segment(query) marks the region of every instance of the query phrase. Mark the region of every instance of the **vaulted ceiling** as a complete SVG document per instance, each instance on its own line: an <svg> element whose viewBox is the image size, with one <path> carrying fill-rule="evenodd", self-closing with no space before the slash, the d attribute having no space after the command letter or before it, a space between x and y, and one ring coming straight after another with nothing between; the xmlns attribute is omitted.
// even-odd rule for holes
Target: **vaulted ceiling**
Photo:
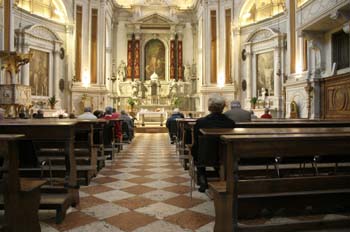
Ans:
<svg viewBox="0 0 350 232"><path fill-rule="evenodd" d="M117 4L123 7L129 7L133 5L158 5L173 6L177 6L184 9L185 8L189 8L193 6L196 2L198 0L114 0L118 3Z"/></svg>

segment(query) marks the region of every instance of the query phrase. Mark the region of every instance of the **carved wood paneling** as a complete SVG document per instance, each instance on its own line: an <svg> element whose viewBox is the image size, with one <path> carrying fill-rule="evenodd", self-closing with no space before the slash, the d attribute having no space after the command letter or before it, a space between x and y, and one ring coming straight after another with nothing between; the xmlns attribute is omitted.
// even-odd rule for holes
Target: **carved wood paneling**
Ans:
<svg viewBox="0 0 350 232"><path fill-rule="evenodd" d="M350 73L340 75L323 79L322 82L322 94L323 98L321 103L323 112L322 111L322 115L324 119L350 119Z"/></svg>

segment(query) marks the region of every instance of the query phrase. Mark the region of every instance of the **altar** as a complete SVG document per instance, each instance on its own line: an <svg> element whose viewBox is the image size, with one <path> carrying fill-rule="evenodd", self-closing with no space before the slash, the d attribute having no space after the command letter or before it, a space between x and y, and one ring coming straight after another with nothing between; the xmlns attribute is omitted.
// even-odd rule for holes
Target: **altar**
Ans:
<svg viewBox="0 0 350 232"><path fill-rule="evenodd" d="M163 126L163 122L166 117L167 119L167 114L164 110L159 112L155 111L141 110L137 115L138 120L141 121L141 125L144 126L145 126L145 122L149 123L154 122L159 122L160 126Z"/></svg>

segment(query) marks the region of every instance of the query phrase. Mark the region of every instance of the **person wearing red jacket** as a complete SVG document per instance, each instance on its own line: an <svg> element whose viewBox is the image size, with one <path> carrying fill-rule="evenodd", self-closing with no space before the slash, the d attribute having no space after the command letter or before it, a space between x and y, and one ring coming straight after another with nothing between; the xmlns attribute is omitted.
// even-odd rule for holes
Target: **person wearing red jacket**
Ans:
<svg viewBox="0 0 350 232"><path fill-rule="evenodd" d="M272 116L269 112L271 111L267 108L265 108L263 116L262 114L260 118L267 119L271 119L272 117Z"/></svg>

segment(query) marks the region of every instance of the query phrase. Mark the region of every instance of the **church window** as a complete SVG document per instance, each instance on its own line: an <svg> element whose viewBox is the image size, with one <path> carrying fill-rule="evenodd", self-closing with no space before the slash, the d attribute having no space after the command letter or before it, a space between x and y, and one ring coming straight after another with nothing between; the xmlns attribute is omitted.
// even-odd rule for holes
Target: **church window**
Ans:
<svg viewBox="0 0 350 232"><path fill-rule="evenodd" d="M217 83L217 37L216 16L216 12L217 11L213 10L210 12L210 16L211 34L211 72L210 81L212 84Z"/></svg>
<svg viewBox="0 0 350 232"><path fill-rule="evenodd" d="M64 11L62 6L61 5L62 3L58 0L16 0L16 3L18 7L33 14L59 22L65 22Z"/></svg>
<svg viewBox="0 0 350 232"><path fill-rule="evenodd" d="M91 61L91 71L90 69L91 75L91 83L97 83L97 52L98 32L98 10L96 9L92 9L91 22L91 57L90 55Z"/></svg>

